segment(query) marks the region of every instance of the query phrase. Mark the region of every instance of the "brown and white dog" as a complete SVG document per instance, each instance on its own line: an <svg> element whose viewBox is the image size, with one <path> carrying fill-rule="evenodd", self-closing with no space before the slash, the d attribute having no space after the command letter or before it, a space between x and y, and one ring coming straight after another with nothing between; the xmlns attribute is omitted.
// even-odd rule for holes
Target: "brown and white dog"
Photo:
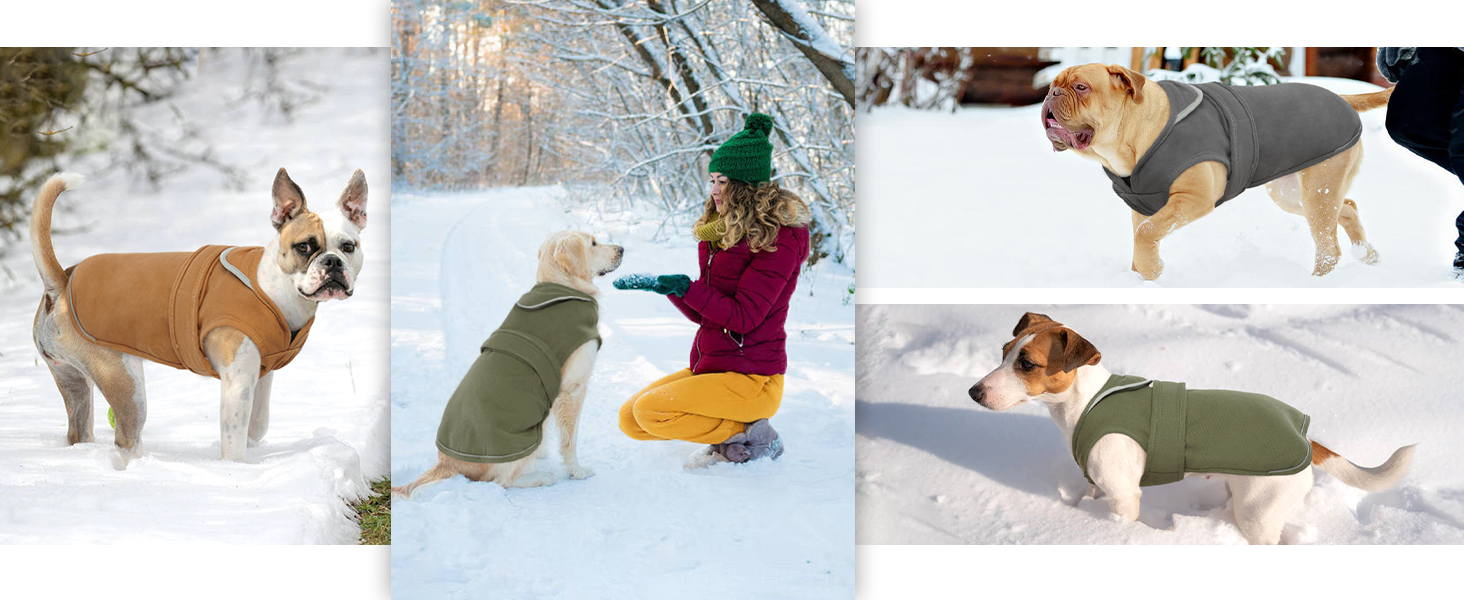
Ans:
<svg viewBox="0 0 1464 600"><path fill-rule="evenodd" d="M93 441L92 388L95 384L114 411L116 423L115 442L121 451L122 465L140 453L141 433L148 413L141 357L95 343L90 335L78 330L70 287L73 271L60 266L51 243L51 212L60 193L81 183L78 174L52 176L43 186L33 206L30 232L33 257L46 287L34 323L34 339L61 392L68 412L68 444ZM278 309L292 335L310 322L322 302L350 297L364 260L360 235L366 224L367 185L362 171L356 170L332 210L319 214L307 210L304 194L281 167L272 185L273 206L270 217L277 234L264 248L255 273L247 274ZM224 324L205 333L201 341L203 355L221 379L221 455L224 460L245 461L247 446L262 439L268 428L273 370L261 375L261 348L241 330Z"/></svg>
<svg viewBox="0 0 1464 600"><path fill-rule="evenodd" d="M1109 171L1121 177L1128 177L1165 127L1172 109L1167 95L1157 83L1123 66L1094 64L1066 68L1055 77L1041 111L1045 132L1055 151L1072 150L1083 158L1102 163ZM1313 276L1325 275L1336 266L1341 254L1336 231L1339 222L1367 265L1377 262L1377 253L1366 240L1355 202L1346 195L1362 161L1361 142L1320 163L1265 184L1268 194L1282 210L1306 218L1316 247ZM1151 217L1132 211L1134 253L1131 268L1148 281L1159 277L1165 266L1159 255L1158 245L1166 236L1212 211L1226 189L1227 168L1213 159L1185 169L1170 185L1168 203ZM1391 93L1392 88L1373 93L1341 96L1353 109L1362 112L1386 105Z"/></svg>
<svg viewBox="0 0 1464 600"><path fill-rule="evenodd" d="M599 295L593 279L611 272L619 266L625 250L619 245L599 243L592 235L575 231L562 231L549 235L538 251L537 282L561 284L593 296ZM570 478L585 479L594 475L594 471L578 463L576 438L578 421L599 347L598 339L583 344L569 355L562 368L560 389L551 406L559 434L561 457ZM551 472L530 470L546 447L542 443L537 450L522 458L505 463L481 463L464 461L439 451L439 462L410 484L391 488L393 494L408 497L420 486L443 480L460 474L472 481L494 482L506 487L534 487L552 484L557 480Z"/></svg>
<svg viewBox="0 0 1464 600"><path fill-rule="evenodd" d="M1102 354L1077 332L1041 314L1025 313L1013 331L1014 338L1003 346L1003 363L969 389L970 398L988 409L1003 411L1032 400L1045 404L1069 448L1076 425L1089 403L1112 374L1100 364ZM1252 544L1279 544L1286 517L1299 505L1313 484L1312 466L1318 467L1347 485L1368 491L1379 491L1393 486L1405 475L1412 461L1414 446L1399 447L1385 463L1375 468L1361 468L1312 440L1312 464L1292 475L1260 476L1213 474L1225 479L1235 518L1242 535ZM1112 433L1099 438L1089 453L1087 471L1093 481L1084 497L1106 496L1112 515L1133 522L1139 517L1140 484L1147 458L1146 450L1128 436Z"/></svg>

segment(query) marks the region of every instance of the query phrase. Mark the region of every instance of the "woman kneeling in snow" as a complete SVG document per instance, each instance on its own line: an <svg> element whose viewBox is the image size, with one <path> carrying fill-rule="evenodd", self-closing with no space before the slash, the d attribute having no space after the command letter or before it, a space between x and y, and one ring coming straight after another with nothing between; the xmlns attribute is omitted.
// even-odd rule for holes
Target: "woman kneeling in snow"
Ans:
<svg viewBox="0 0 1464 600"><path fill-rule="evenodd" d="M688 468L719 461L744 462L764 457L778 458L784 447L768 421L780 405L787 362L784 325L800 268L810 253L809 207L796 195L771 182L771 118L755 112L746 118L745 127L714 152L709 165L712 192L692 232L699 241L700 275L695 282L685 275L632 275L614 282L618 289L647 289L664 295L691 320L700 325L692 345L689 368L659 379L632 397L620 408L620 429L637 440L676 439L711 445L688 460Z"/></svg>

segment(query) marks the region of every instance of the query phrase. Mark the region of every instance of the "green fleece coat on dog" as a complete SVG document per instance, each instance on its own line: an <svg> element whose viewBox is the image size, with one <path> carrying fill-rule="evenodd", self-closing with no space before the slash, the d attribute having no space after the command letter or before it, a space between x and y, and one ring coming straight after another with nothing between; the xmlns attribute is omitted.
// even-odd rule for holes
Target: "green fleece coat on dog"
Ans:
<svg viewBox="0 0 1464 600"><path fill-rule="evenodd" d="M1310 465L1313 450L1306 436L1309 417L1294 408L1266 395L1225 390L1187 390L1184 383L1151 381L1141 377L1113 375L1088 404L1072 435L1072 455L1091 483L1087 458L1094 444L1103 436L1113 432L1131 437L1148 452L1141 487L1180 481L1186 473L1219 473L1258 476L1295 474Z"/></svg>
<svg viewBox="0 0 1464 600"><path fill-rule="evenodd" d="M516 460L532 454L542 441L542 425L559 393L563 366L574 351L590 340L601 342L598 332L598 305L594 298L578 290L554 283L538 283L519 299L499 328L480 346L481 353L450 398L439 427L436 444L442 452L457 459L477 463L502 463Z"/></svg>

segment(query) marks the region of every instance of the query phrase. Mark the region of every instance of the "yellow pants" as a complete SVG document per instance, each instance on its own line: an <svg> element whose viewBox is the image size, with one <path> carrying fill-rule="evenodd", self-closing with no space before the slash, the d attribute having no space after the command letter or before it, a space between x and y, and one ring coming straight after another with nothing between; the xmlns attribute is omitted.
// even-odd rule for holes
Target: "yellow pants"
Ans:
<svg viewBox="0 0 1464 600"><path fill-rule="evenodd" d="M636 394L622 406L619 416L620 429L629 437L639 440L675 439L708 444L720 443L744 429L746 423L773 416L779 408L783 387L783 375L764 376L725 372L694 375L687 369L661 378Z"/></svg>

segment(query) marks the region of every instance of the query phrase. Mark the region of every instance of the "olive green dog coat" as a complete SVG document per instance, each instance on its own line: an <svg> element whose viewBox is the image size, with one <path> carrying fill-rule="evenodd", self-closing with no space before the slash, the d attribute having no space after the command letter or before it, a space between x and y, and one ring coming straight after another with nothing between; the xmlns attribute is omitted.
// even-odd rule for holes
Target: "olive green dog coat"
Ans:
<svg viewBox="0 0 1464 600"><path fill-rule="evenodd" d="M1319 163L1357 144L1362 130L1359 114L1339 95L1320 87L1299 82L1259 86L1228 86L1217 82L1195 85L1171 81L1159 81L1170 102L1170 116L1163 130L1125 178L1104 169L1116 192L1134 211L1150 217L1167 204L1171 185L1182 172L1200 162L1217 160L1227 168L1227 186L1216 206L1236 197L1245 190Z"/></svg>
<svg viewBox="0 0 1464 600"><path fill-rule="evenodd" d="M265 248L210 245L193 252L101 254L87 258L72 268L65 292L77 327L86 338L98 345L206 376L220 378L203 352L202 340L214 329L225 325L242 331L257 347L261 356L260 376L287 365L303 348L314 318L293 333L280 310L254 280Z"/></svg>
<svg viewBox="0 0 1464 600"><path fill-rule="evenodd" d="M598 332L598 306L593 297L569 287L551 283L538 283L519 299L499 328L480 346L481 353L450 398L439 427L436 443L441 452L460 460L477 463L502 463L516 460L532 454L542 440L542 425L559 393L563 366L574 351L590 340L601 342Z"/></svg>
<svg viewBox="0 0 1464 600"><path fill-rule="evenodd" d="M1087 459L1094 444L1103 436L1114 432L1130 437L1146 450L1147 459L1140 486L1149 486L1175 482L1183 478L1185 473L1219 473L1254 476L1287 475L1299 472L1310 464L1312 448L1306 437L1310 417L1273 398L1259 394L1222 390L1187 390L1184 383L1151 381L1140 377L1113 375L1088 404L1072 435L1072 455L1091 483Z"/></svg>

